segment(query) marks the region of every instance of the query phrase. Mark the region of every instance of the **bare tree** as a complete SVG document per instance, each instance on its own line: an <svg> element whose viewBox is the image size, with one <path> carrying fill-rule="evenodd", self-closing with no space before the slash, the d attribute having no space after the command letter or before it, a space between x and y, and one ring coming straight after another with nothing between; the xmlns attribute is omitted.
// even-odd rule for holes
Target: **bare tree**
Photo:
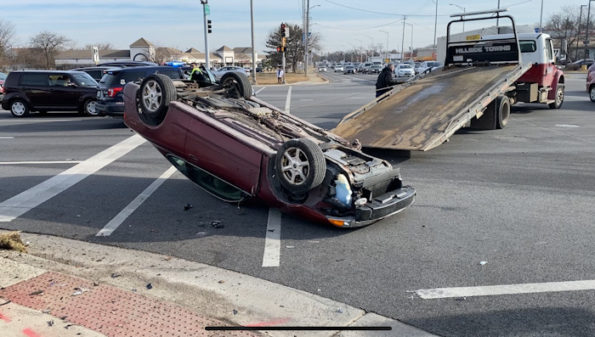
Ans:
<svg viewBox="0 0 595 337"><path fill-rule="evenodd" d="M583 40L586 27L586 11L583 12L582 20L579 19L579 7L568 6L564 6L560 11L552 15L547 21L544 30L551 35L553 39L560 40L566 40L569 54L572 47L576 47L576 42ZM579 22L580 20L580 28L579 26ZM581 36L578 35L580 32Z"/></svg>
<svg viewBox="0 0 595 337"><path fill-rule="evenodd" d="M69 40L65 37L48 31L44 31L31 38L31 44L33 48L39 48L41 51L45 59L45 65L47 69L51 68L54 62L54 58L57 51L59 51Z"/></svg>
<svg viewBox="0 0 595 337"><path fill-rule="evenodd" d="M291 67L293 72L295 73L298 63L304 59L304 44L302 43L303 29L298 25L287 24L289 31L289 36L286 40L286 45L285 52L287 64ZM276 65L281 64L282 53L277 51L277 47L282 45L281 44L283 34L279 24L279 28L273 32L269 34L266 43L267 48L271 48L273 50L267 52L272 65ZM319 49L319 34L312 34L309 39L309 51Z"/></svg>
<svg viewBox="0 0 595 337"><path fill-rule="evenodd" d="M172 48L164 47L157 47L155 51L155 62L159 64L163 64L165 62L170 61L176 56L182 53Z"/></svg>
<svg viewBox="0 0 595 337"><path fill-rule="evenodd" d="M14 34L14 30L13 26L10 22L0 19L0 63L3 63L3 61L6 56L11 45Z"/></svg>
<svg viewBox="0 0 595 337"><path fill-rule="evenodd" d="M92 47L97 47L99 51L100 50L113 50L114 48L112 44L108 42L106 43L87 44L83 47L83 49L87 50L91 50L94 48Z"/></svg>

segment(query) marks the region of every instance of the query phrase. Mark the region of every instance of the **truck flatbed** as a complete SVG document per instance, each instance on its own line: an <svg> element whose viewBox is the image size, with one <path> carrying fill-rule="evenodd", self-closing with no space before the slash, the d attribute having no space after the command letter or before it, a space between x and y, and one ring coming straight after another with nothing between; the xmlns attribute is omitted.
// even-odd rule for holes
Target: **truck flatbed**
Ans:
<svg viewBox="0 0 595 337"><path fill-rule="evenodd" d="M421 79L396 87L381 101L376 100L344 117L333 132L351 141L358 139L365 147L426 151L440 145L459 129L467 124L474 117L480 117L488 104L498 96L504 94L527 69L518 64L456 67L439 71Z"/></svg>

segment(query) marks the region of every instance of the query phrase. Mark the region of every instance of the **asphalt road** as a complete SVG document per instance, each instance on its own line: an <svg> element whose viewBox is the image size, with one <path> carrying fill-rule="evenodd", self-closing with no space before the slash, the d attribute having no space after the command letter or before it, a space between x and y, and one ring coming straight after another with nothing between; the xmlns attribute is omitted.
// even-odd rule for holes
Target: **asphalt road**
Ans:
<svg viewBox="0 0 595 337"><path fill-rule="evenodd" d="M584 75L567 75L566 102L559 111L538 105L515 105L508 127L500 131L459 131L447 143L427 153L413 153L410 158L400 158L392 151L372 151L401 167L404 182L418 189L417 203L399 215L358 230L343 230L327 227L287 215L282 216L280 266L262 268L268 209L258 205L229 205L216 200L177 173L165 180L111 235L97 238L96 234L170 167L167 162L146 142L121 155L103 161L96 172L65 171L133 135L119 120L52 113L19 120L0 110L0 203L35 187L59 174L64 181L81 180L9 222L0 222L0 227L48 234L172 255L260 277L388 316L442 336L595 336L595 290L559 291L572 288L576 281L595 280L595 230L595 107L584 90ZM374 75L328 73L331 84L291 86L290 112L323 127L332 128L341 117L373 99ZM489 296L458 296L450 298L423 299L417 289L468 287L494 292ZM255 87L259 97L283 109L286 105L289 86ZM515 286L509 294L497 295L500 286L527 283L547 284L547 292L529 294Z"/></svg>

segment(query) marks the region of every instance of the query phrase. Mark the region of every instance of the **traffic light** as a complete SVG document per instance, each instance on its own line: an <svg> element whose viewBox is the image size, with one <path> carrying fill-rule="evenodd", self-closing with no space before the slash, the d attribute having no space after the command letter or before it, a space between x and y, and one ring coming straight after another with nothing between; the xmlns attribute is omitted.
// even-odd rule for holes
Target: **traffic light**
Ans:
<svg viewBox="0 0 595 337"><path fill-rule="evenodd" d="M208 21L207 19L207 31L208 33L212 33L212 26L210 18Z"/></svg>
<svg viewBox="0 0 595 337"><path fill-rule="evenodd" d="M281 32L282 36L287 37L289 37L289 28L286 24L282 23L281 26Z"/></svg>

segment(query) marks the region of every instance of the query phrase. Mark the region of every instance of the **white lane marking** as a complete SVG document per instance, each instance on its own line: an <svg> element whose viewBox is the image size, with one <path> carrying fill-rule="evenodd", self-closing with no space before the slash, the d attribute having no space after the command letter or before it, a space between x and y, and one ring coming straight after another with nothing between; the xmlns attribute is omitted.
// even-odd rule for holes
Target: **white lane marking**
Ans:
<svg viewBox="0 0 595 337"><path fill-rule="evenodd" d="M288 88L287 97L286 95L285 109L284 109L286 113L290 114L291 96L292 90L292 86L289 86Z"/></svg>
<svg viewBox="0 0 595 337"><path fill-rule="evenodd" d="M81 162L82 161L70 161L67 160L63 161L12 161L0 162L0 165L35 165L54 164L77 164Z"/></svg>
<svg viewBox="0 0 595 337"><path fill-rule="evenodd" d="M172 175L177 171L175 167L172 166L167 170L158 178L142 192L119 213L106 224L95 236L109 236L145 201Z"/></svg>
<svg viewBox="0 0 595 337"><path fill-rule="evenodd" d="M527 294L533 293L556 292L591 290L595 290L595 280L585 280L581 281L550 282L542 283L532 283L488 286L466 287L443 288L429 289L421 289L415 291L418 296L423 299L434 299L460 297L493 296L500 295Z"/></svg>
<svg viewBox="0 0 595 337"><path fill-rule="evenodd" d="M265 248L264 250L262 267L278 267L280 263L280 252L281 224L281 214L279 210L274 208L270 208L268 214L267 229L265 241Z"/></svg>
<svg viewBox="0 0 595 337"><path fill-rule="evenodd" d="M265 89L267 87L263 87L259 89L255 92L255 95L257 95Z"/></svg>
<svg viewBox="0 0 595 337"><path fill-rule="evenodd" d="M567 124L557 124L554 126L558 127L569 128L576 128L581 127L577 125Z"/></svg>
<svg viewBox="0 0 595 337"><path fill-rule="evenodd" d="M0 204L0 222L9 222L57 195L62 192L126 154L145 142L143 138L138 135L134 135L72 167L49 179L1 203Z"/></svg>
<svg viewBox="0 0 595 337"><path fill-rule="evenodd" d="M0 139L14 139L14 137L0 137Z"/></svg>

